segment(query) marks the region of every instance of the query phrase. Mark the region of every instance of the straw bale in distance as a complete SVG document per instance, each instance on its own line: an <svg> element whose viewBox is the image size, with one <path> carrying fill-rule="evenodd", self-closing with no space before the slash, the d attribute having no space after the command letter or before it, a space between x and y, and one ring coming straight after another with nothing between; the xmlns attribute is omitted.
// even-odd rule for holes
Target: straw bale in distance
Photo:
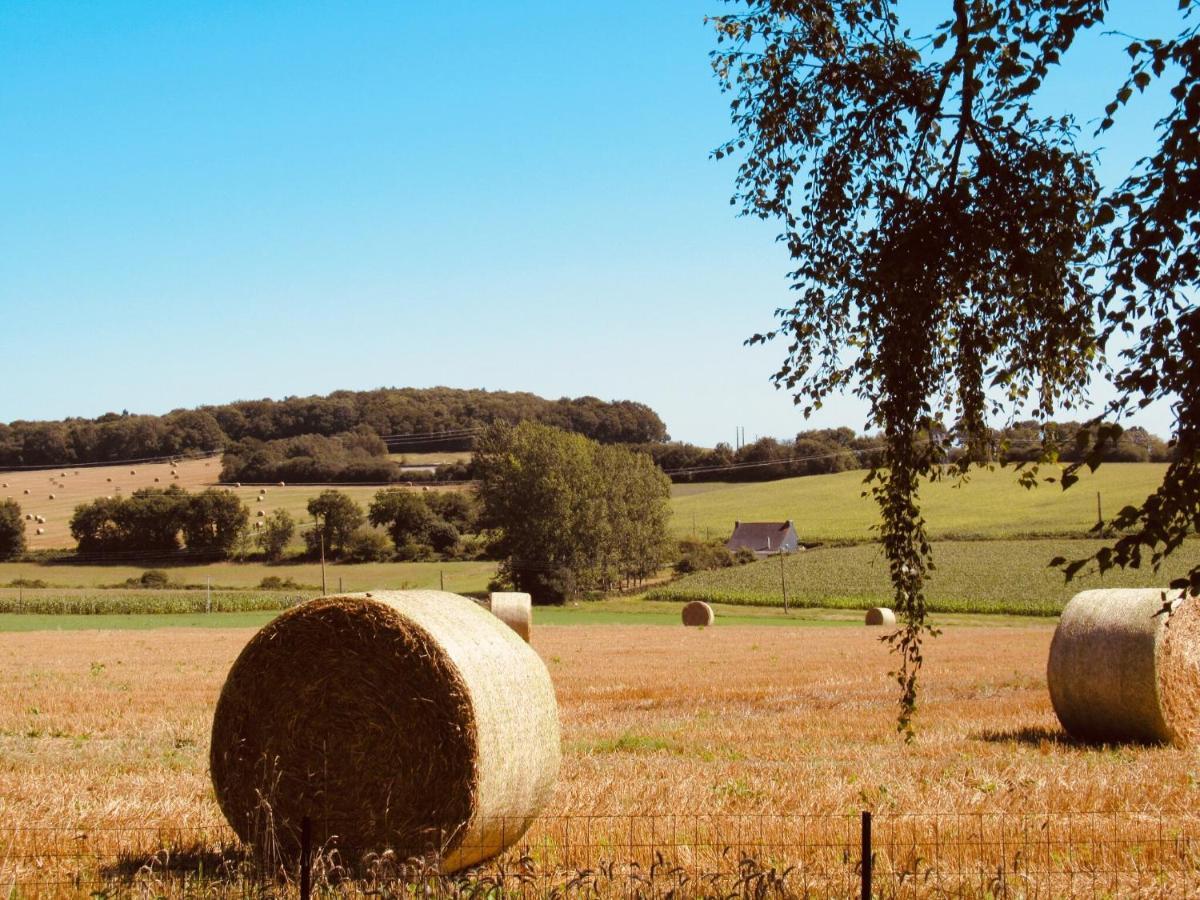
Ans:
<svg viewBox="0 0 1200 900"><path fill-rule="evenodd" d="M896 624L896 620L894 612L890 608L884 607L877 607L866 610L865 623L868 626L875 626L892 625Z"/></svg>
<svg viewBox="0 0 1200 900"><path fill-rule="evenodd" d="M682 623L686 626L708 626L713 624L715 615L710 605L702 601L691 601L684 606L681 613Z"/></svg>
<svg viewBox="0 0 1200 900"><path fill-rule="evenodd" d="M441 591L398 591L323 597L289 609L254 636L234 663L218 701L213 724L210 765L218 803L240 838L263 848L266 816L260 796L269 804L276 849L288 859L297 856L301 821L310 816L315 846L332 843L350 864L372 851L392 849L400 855L441 854L443 871L453 871L494 855L518 840L552 794L560 756L558 715L552 684L540 657L505 624L467 598Z"/></svg>
<svg viewBox="0 0 1200 900"><path fill-rule="evenodd" d="M1078 594L1065 606L1050 648L1046 677L1053 706L1063 727L1074 737L1088 741L1173 743L1184 747L1200 745L1200 606L1194 598L1183 598L1178 590L1150 589L1089 590Z"/></svg>
<svg viewBox="0 0 1200 900"><path fill-rule="evenodd" d="M519 592L493 592L489 594L488 605L492 614L509 626L527 643L531 641L532 619L532 603L530 594Z"/></svg>

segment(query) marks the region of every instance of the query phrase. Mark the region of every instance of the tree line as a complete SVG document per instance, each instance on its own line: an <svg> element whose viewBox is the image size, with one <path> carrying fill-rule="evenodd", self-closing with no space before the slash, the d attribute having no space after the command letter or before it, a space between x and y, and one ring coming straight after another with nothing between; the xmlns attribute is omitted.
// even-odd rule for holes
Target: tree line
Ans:
<svg viewBox="0 0 1200 900"><path fill-rule="evenodd" d="M710 449L681 442L665 442L641 446L674 481L765 481L788 477L823 474L882 466L884 458L884 441L880 435L858 435L848 427L800 431L792 441L763 437L734 450L727 442ZM1077 422L1038 422L1030 420L991 430L982 445L982 461L1029 462L1048 459L1070 464L1085 460L1097 449L1105 462L1171 462L1174 450L1163 440L1140 427L1102 433ZM929 433L926 442L949 443L944 462L957 462L966 450L943 432Z"/></svg>
<svg viewBox="0 0 1200 900"><path fill-rule="evenodd" d="M668 436L662 420L649 406L631 401L603 401L593 397L546 399L530 393L440 388L391 388L368 391L337 391L328 395L245 401L176 410L162 416L107 413L96 418L71 418L59 421L16 421L0 425L0 466L66 465L182 455L220 449L248 440L266 442L312 435L328 437L366 432L384 437L391 452L470 449L475 432L490 424L534 421L579 433L603 443L639 443L663 441Z"/></svg>

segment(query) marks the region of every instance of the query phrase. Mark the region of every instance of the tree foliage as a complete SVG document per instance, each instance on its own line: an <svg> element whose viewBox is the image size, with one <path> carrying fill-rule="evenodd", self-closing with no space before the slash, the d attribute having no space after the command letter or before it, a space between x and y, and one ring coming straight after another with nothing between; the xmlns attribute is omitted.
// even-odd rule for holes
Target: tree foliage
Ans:
<svg viewBox="0 0 1200 900"><path fill-rule="evenodd" d="M260 532L257 537L257 541L267 559L271 561L277 561L281 559L285 550L295 534L295 523L293 518L286 510L277 509L264 518Z"/></svg>
<svg viewBox="0 0 1200 900"><path fill-rule="evenodd" d="M353 432L392 436L388 443L394 452L470 449L473 433L493 423L532 420L575 431L606 443L635 443L661 441L668 435L660 418L650 407L631 401L603 401L593 397L546 399L530 393L438 388L389 388L370 391L338 391L328 395L244 401L171 412L164 416L107 413L95 419L74 418L61 421L17 421L0 425L0 465L61 465L167 456L225 448L236 449L240 465L263 449L262 444L310 435L328 437ZM324 470L343 451L313 443L297 451L295 445L265 449L267 456L256 459L256 467L309 456L311 461L292 463ZM361 470L380 461L354 453L355 459L342 461L345 480L390 480L386 477L366 477ZM230 480L286 480L289 476L273 471L261 479L235 473ZM327 480L323 474L289 480Z"/></svg>
<svg viewBox="0 0 1200 900"><path fill-rule="evenodd" d="M611 588L623 582L641 579L658 569L668 552L669 482L648 456L622 447L604 445L542 424L524 423L514 428L494 427L477 441L476 464L480 477L481 524L496 531L492 550L502 559L502 570L520 590L530 591L539 602L560 601L580 591Z"/></svg>
<svg viewBox="0 0 1200 900"><path fill-rule="evenodd" d="M128 497L104 497L77 506L70 521L70 529L80 554L145 553L168 553L181 549L181 536L189 550L218 557L228 556L246 527L250 515L242 501L230 491L212 488L193 495L175 484L164 489L146 488L135 491Z"/></svg>
<svg viewBox="0 0 1200 900"><path fill-rule="evenodd" d="M940 474L951 442L965 447L956 469L989 460L987 419L1026 410L1041 421L1079 402L1112 329L1141 328L1141 340L1116 382L1124 398L1177 397L1176 457L1157 501L1130 515L1147 525L1146 539L1166 549L1196 520L1195 461L1196 353L1172 351L1194 332L1195 308L1177 289L1195 274L1195 158L1197 91L1189 74L1176 88L1177 115L1163 125L1163 153L1104 204L1089 155L1078 149L1071 117L1038 115L1033 106L1043 81L1082 31L1103 22L1104 0L946 0L947 19L928 36L903 32L892 0L744 0L736 11L713 19L718 41L713 68L731 99L735 137L714 153L740 157L735 200L746 214L777 221L793 262L794 302L778 312L779 326L751 341L781 338L788 350L775 379L810 414L831 394L849 389L869 402L871 425L881 429L886 447L870 482L882 514L881 537L904 624L890 638L899 654L900 729L911 737L926 620L923 586L932 561L920 510L919 483ZM1177 46L1143 44L1134 60L1158 53L1193 72L1194 34ZM1097 298L1090 279L1097 272L1107 275L1110 287ZM1125 216L1105 246L1101 230L1119 215ZM1136 69L1127 96L1151 76Z"/></svg>
<svg viewBox="0 0 1200 900"><path fill-rule="evenodd" d="M25 530L21 507L17 501L10 498L0 501L0 560L14 558L24 553L26 546Z"/></svg>
<svg viewBox="0 0 1200 900"><path fill-rule="evenodd" d="M352 536L366 521L362 509L349 495L337 490L324 490L316 497L309 500L306 507L308 512L316 521L315 527L305 533L304 537L310 553L315 554L319 552L323 536L325 553L335 559L344 556Z"/></svg>

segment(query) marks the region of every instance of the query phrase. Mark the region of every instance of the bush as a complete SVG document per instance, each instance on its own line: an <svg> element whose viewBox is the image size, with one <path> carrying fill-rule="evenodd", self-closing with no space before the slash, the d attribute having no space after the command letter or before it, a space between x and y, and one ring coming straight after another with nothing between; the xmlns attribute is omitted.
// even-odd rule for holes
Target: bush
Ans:
<svg viewBox="0 0 1200 900"><path fill-rule="evenodd" d="M436 555L432 547L425 543L411 540L407 540L396 546L394 558L399 561L411 562L416 561L430 561L435 559Z"/></svg>
<svg viewBox="0 0 1200 900"><path fill-rule="evenodd" d="M285 579L278 576L267 576L260 580L258 587L263 590L300 590L307 587L296 582L293 578L289 577Z"/></svg>
<svg viewBox="0 0 1200 900"><path fill-rule="evenodd" d="M738 548L733 554L734 562L738 565L745 565L758 561L758 555L752 550L744 546Z"/></svg>
<svg viewBox="0 0 1200 900"><path fill-rule="evenodd" d="M430 545L437 553L450 554L457 548L460 538L459 532L454 525L448 522L439 520L435 522L429 527L427 538Z"/></svg>
<svg viewBox="0 0 1200 900"><path fill-rule="evenodd" d="M735 564L735 555L719 541L706 542L696 539L685 539L680 541L679 547L680 557L674 565L675 573L686 574L714 569L729 567ZM753 551L748 551L751 556L750 562L754 560Z"/></svg>
<svg viewBox="0 0 1200 900"><path fill-rule="evenodd" d="M33 589L48 588L48 583L41 579L16 578L9 582L7 586L11 588L29 588Z"/></svg>
<svg viewBox="0 0 1200 900"><path fill-rule="evenodd" d="M136 587L150 589L160 589L168 587L171 583L168 575L165 571L156 569L145 570L139 578L131 578L127 580L126 584L131 587Z"/></svg>
<svg viewBox="0 0 1200 900"><path fill-rule="evenodd" d="M350 562L377 562L389 560L393 555L393 548L386 535L369 528L360 528L353 533L347 541L343 555L344 559Z"/></svg>

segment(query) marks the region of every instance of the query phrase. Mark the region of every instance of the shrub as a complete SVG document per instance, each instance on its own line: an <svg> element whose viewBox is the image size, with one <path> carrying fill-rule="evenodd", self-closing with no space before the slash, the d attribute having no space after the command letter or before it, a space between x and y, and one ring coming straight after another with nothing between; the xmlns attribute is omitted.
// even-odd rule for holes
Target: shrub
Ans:
<svg viewBox="0 0 1200 900"><path fill-rule="evenodd" d="M428 530L428 541L434 550L443 554L450 554L457 548L460 538L459 532L454 525L446 521L439 520L433 523Z"/></svg>
<svg viewBox="0 0 1200 900"><path fill-rule="evenodd" d="M353 533L347 541L342 558L351 562L374 562L385 561L393 557L393 548L387 536L382 533L369 528L360 528Z"/></svg>
<svg viewBox="0 0 1200 900"><path fill-rule="evenodd" d="M732 566L735 562L735 556L723 543L716 541L707 542L696 539L685 539L680 541L679 548L680 556L673 569L679 574L685 574ZM753 551L749 551L753 562Z"/></svg>
<svg viewBox="0 0 1200 900"><path fill-rule="evenodd" d="M171 583L168 575L164 570L152 569L144 571L140 577L136 579L132 578L127 581L128 586L152 589L159 589L168 587Z"/></svg>

